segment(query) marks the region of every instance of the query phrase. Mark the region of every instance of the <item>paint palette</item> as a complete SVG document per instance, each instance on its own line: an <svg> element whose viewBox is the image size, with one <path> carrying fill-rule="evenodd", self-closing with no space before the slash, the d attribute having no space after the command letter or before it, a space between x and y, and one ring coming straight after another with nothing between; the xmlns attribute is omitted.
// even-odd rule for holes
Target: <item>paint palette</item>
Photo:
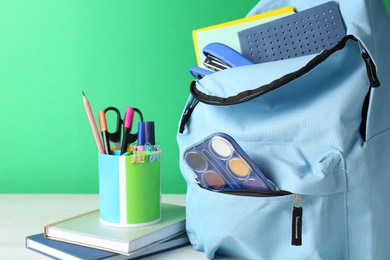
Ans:
<svg viewBox="0 0 390 260"><path fill-rule="evenodd" d="M223 133L216 133L187 149L184 154L184 162L192 171L200 186L212 190L254 190L273 191L277 190L276 186L270 181L263 174L250 159L248 156L232 137Z"/></svg>

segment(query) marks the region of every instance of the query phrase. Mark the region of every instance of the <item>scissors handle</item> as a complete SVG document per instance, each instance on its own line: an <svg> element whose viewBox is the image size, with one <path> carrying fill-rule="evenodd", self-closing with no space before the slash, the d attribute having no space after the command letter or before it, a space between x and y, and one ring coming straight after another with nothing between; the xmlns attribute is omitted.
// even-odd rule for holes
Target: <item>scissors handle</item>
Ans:
<svg viewBox="0 0 390 260"><path fill-rule="evenodd" d="M120 112L117 108L113 107L108 107L103 111L106 113L109 111L114 111L116 114L117 119L116 122L116 128L114 132L110 132L107 130L108 139L112 142L115 143L120 143L121 137L121 131L122 131L121 127L123 123L123 121L121 117Z"/></svg>
<svg viewBox="0 0 390 260"><path fill-rule="evenodd" d="M144 121L142 113L139 109L135 108L133 108L134 112L136 112L138 115L141 123L142 122Z"/></svg>

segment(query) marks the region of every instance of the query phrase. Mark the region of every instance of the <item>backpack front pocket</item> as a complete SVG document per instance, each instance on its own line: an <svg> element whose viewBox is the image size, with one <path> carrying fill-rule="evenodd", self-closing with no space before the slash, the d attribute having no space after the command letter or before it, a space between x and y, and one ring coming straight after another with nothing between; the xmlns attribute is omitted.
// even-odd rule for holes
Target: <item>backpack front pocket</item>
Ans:
<svg viewBox="0 0 390 260"><path fill-rule="evenodd" d="M199 187L196 183L189 184L187 198L187 228L191 241L196 249L204 250L209 258L213 258L215 253L226 254L241 259L347 259L346 216L346 178L342 158L335 150L318 147L306 149L303 155L302 150L297 150L289 145L284 146L285 153L275 157L273 153L274 149L260 144L257 149L258 153L257 157L261 157L267 165L271 166L284 160L283 172L278 172L270 175L276 178L285 178L285 184L290 181L291 185L281 186L282 189L288 188L291 194L263 194L259 196L254 193L244 191L231 194L210 191ZM302 167L302 162L307 158L312 158L307 167ZM301 185L293 179L300 179ZM277 171L282 168L274 167Z"/></svg>

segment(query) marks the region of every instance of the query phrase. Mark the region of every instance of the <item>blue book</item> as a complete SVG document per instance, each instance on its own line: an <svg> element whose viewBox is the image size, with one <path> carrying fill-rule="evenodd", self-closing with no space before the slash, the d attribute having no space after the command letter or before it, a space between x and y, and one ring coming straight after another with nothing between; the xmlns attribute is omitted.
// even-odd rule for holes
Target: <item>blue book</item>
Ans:
<svg viewBox="0 0 390 260"><path fill-rule="evenodd" d="M68 243L45 238L43 233L29 236L26 239L26 248L30 249L37 252L45 255L54 259L75 259L96 260L100 259L111 260L138 259L178 248L190 244L186 232L181 232L170 239L162 242L156 242L138 250L132 252L128 255L123 255L111 252L93 248Z"/></svg>

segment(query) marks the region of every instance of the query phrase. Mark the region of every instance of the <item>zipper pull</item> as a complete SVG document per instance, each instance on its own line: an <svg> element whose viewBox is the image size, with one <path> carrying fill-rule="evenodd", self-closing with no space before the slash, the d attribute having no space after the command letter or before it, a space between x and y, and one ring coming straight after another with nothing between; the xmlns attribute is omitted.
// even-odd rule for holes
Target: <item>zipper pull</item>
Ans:
<svg viewBox="0 0 390 260"><path fill-rule="evenodd" d="M380 85L376 72L376 67L371 57L360 41L358 39L358 43L360 50L361 54L365 63L367 72L369 77L368 76L370 83L371 87L379 87Z"/></svg>
<svg viewBox="0 0 390 260"><path fill-rule="evenodd" d="M302 225L303 209L302 196L298 194L293 194L293 200L292 221L292 239L291 241L292 245L297 246L301 246L302 244Z"/></svg>
<svg viewBox="0 0 390 260"><path fill-rule="evenodd" d="M195 106L200 102L191 95L191 99L188 102L187 107L186 105L185 110L183 113L180 124L179 129L179 133L183 133L184 131L185 126L189 119L195 107Z"/></svg>

